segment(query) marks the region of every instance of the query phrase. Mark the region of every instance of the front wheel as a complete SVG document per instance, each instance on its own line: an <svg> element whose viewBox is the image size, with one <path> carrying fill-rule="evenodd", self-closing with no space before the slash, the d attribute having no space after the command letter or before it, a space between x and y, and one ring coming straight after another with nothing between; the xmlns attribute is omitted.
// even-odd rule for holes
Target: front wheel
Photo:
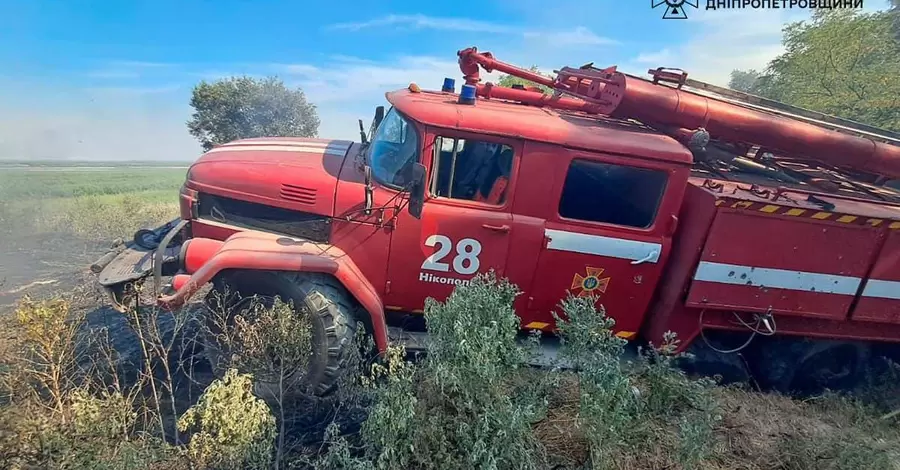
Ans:
<svg viewBox="0 0 900 470"><path fill-rule="evenodd" d="M257 395L266 400L281 399L308 390L319 396L326 395L335 389L352 356L353 342L357 327L358 309L356 301L336 279L328 275L317 273L294 273L263 271L235 271L224 275L214 283L214 288L207 297L208 314L204 338L206 354L216 376L221 376L229 365L234 348L224 338L230 337L224 328L232 328L235 315L247 315L256 301L264 307L271 307L277 297L291 307L294 313L311 322L311 354L308 367L280 380L256 378L254 389ZM283 384L292 384L291 390L284 390Z"/></svg>

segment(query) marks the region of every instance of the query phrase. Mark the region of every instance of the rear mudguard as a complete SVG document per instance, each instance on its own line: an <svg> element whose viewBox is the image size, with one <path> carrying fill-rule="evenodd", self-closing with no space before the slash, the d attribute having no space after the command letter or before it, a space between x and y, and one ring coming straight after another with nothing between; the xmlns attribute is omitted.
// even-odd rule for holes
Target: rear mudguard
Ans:
<svg viewBox="0 0 900 470"><path fill-rule="evenodd" d="M172 295L163 295L158 298L158 305L168 309L176 308L182 305L194 294L223 270L231 269L326 273L335 277L369 314L375 341L379 350L384 351L389 344L382 300L378 293L346 253L333 245L321 244L265 233L248 231L236 233L223 242L217 251L182 283Z"/></svg>

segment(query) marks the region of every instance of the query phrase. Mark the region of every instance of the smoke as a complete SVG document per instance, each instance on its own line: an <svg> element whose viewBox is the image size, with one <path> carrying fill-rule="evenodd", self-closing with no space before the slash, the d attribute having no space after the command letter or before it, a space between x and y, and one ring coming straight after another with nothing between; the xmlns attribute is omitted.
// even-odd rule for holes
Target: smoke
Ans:
<svg viewBox="0 0 900 470"><path fill-rule="evenodd" d="M201 152L200 146L188 133L185 124L190 115L186 90L172 87L151 89L145 88L101 88L81 90L49 90L38 87L18 84L1 88L0 95L0 159L51 160L185 160L194 160Z"/></svg>

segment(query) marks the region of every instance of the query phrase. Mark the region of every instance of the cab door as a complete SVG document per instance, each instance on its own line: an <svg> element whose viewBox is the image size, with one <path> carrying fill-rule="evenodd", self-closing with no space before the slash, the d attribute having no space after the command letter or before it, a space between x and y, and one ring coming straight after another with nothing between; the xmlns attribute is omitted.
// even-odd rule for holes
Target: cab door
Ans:
<svg viewBox="0 0 900 470"><path fill-rule="evenodd" d="M512 232L512 218L509 210L513 184L512 167L522 146L514 140L490 137L449 130L430 129L426 133L421 161L427 168L428 183L421 218L417 220L404 211L400 214L391 238L391 249L384 300L385 309L422 312L426 297L445 300L456 285L467 282L477 274L492 270L499 276L503 276Z"/></svg>
<svg viewBox="0 0 900 470"><path fill-rule="evenodd" d="M622 337L635 337L654 293L670 248L679 202L682 197L688 168L674 168L666 163L607 155L583 154L560 149L560 177L552 195L544 230L545 240L540 252L535 276L531 291L531 308L534 318L544 318L543 322L552 323L551 310L560 313L559 303L570 294L577 296L594 296L616 322L616 329Z"/></svg>

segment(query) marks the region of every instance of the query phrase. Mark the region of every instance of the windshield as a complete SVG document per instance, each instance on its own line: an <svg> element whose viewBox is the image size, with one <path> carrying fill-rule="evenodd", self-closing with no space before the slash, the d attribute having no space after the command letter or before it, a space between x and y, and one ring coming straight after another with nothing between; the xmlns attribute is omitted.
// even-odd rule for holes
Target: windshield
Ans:
<svg viewBox="0 0 900 470"><path fill-rule="evenodd" d="M408 167L417 161L418 149L418 138L415 128L399 113L392 107L379 126L376 132L370 147L370 162L374 179L382 184L395 187L404 187L408 182Z"/></svg>

